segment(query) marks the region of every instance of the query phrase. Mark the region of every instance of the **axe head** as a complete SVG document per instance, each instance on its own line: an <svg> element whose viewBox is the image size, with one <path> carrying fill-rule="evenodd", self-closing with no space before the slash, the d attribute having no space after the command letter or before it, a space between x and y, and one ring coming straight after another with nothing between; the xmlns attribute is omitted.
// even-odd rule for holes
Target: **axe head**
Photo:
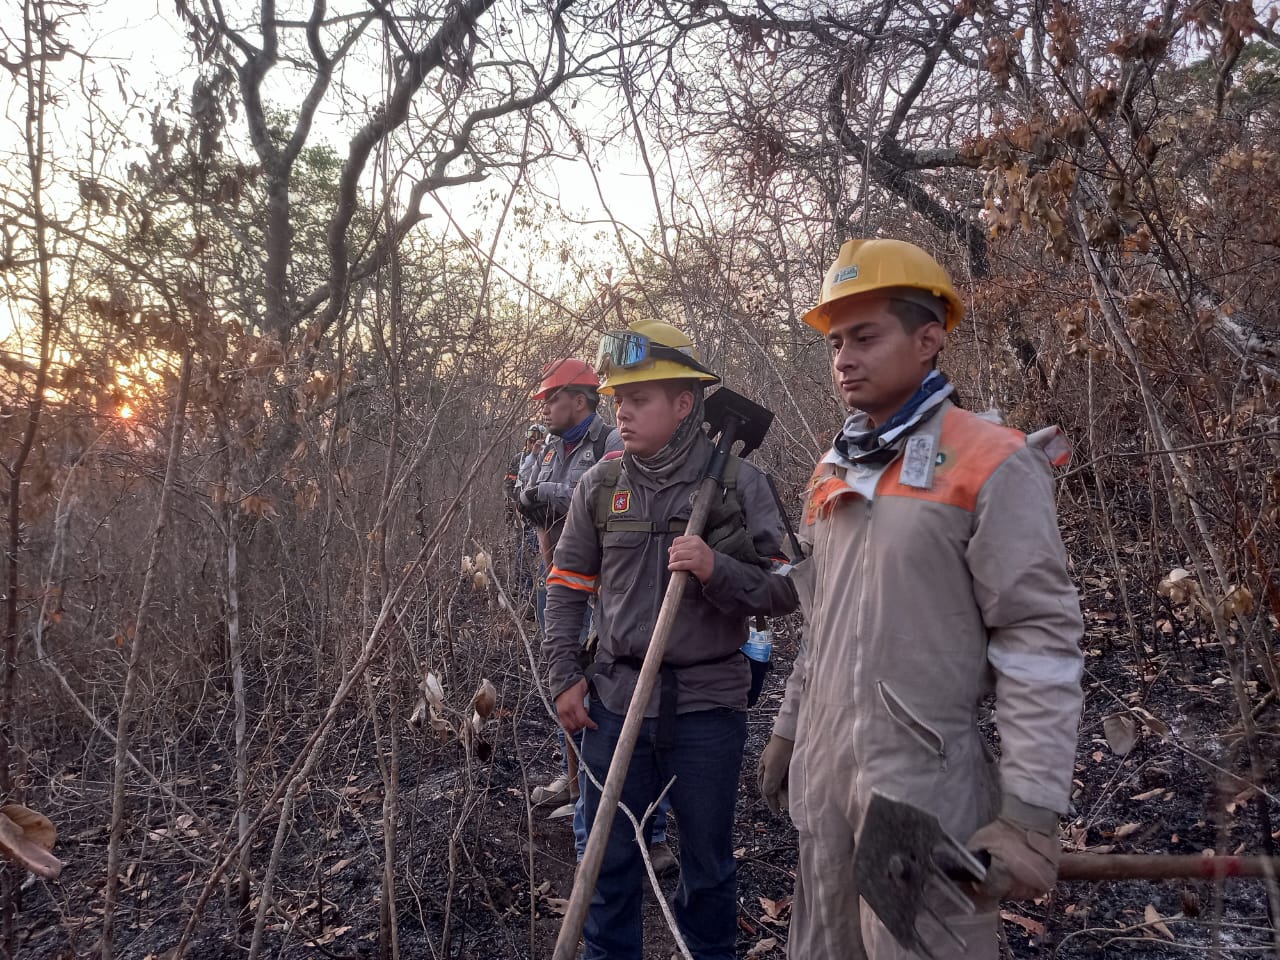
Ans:
<svg viewBox="0 0 1280 960"><path fill-rule="evenodd" d="M743 447L740 456L744 458L757 448L763 440L774 418L774 413L743 396L721 386L706 398L704 419L710 426L709 435L713 438L722 433L730 423L734 424L734 440L743 442Z"/></svg>
<svg viewBox="0 0 1280 960"><path fill-rule="evenodd" d="M937 927L964 949L966 945L947 927L943 914L937 908L940 899L951 903L950 912L972 913L975 906L959 884L964 881L982 881L987 870L975 856L944 830L936 816L911 804L891 798L876 789L867 807L856 843L853 868L859 894L901 947L928 957L933 955L916 927L923 913L930 916Z"/></svg>

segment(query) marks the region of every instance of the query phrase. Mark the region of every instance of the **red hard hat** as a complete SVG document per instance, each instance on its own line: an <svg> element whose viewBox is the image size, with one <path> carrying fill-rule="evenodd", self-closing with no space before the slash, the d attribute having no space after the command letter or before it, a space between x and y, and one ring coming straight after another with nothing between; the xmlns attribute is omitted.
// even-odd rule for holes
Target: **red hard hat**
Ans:
<svg viewBox="0 0 1280 960"><path fill-rule="evenodd" d="M599 379L591 365L582 360L574 358L564 358L550 362L543 368L541 381L537 389L530 397L534 400L544 400L550 393L566 387L575 386L596 390L599 386Z"/></svg>

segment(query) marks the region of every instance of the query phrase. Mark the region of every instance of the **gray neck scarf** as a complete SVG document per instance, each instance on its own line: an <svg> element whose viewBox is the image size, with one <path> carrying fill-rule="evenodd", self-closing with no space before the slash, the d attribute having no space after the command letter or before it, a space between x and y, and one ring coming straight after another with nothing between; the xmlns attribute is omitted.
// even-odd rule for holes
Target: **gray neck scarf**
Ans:
<svg viewBox="0 0 1280 960"><path fill-rule="evenodd" d="M672 437L664 447L651 457L627 457L640 473L652 483L659 486L666 485L683 465L689 451L702 431L704 412L703 390L698 388L693 391L695 403L690 413L681 421Z"/></svg>

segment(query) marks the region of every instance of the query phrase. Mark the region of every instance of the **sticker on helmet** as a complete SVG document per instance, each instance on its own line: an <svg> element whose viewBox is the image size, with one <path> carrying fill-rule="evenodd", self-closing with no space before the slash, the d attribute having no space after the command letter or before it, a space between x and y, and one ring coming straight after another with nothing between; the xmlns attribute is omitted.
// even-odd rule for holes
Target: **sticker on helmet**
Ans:
<svg viewBox="0 0 1280 960"><path fill-rule="evenodd" d="M615 514L625 513L629 511L631 493L628 489L624 491L617 491L613 496L611 506L611 512Z"/></svg>
<svg viewBox="0 0 1280 960"><path fill-rule="evenodd" d="M847 280L856 279L859 274L859 267L855 264L843 268L836 273L832 281L833 285L841 283Z"/></svg>

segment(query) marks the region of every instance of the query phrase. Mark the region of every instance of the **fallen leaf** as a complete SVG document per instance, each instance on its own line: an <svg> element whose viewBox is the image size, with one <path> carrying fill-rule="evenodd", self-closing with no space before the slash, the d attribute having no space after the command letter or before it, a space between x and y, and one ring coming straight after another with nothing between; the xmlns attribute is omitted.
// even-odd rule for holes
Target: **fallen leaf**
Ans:
<svg viewBox="0 0 1280 960"><path fill-rule="evenodd" d="M352 863L354 858L343 858L326 870L326 876L331 877L335 876Z"/></svg>
<svg viewBox="0 0 1280 960"><path fill-rule="evenodd" d="M569 901L563 898L547 897L542 900L542 905L551 913L557 916L564 916L567 911Z"/></svg>
<svg viewBox="0 0 1280 960"><path fill-rule="evenodd" d="M770 937L761 939L749 949L745 956L749 958L760 957L773 950L777 947L777 939Z"/></svg>
<svg viewBox="0 0 1280 960"><path fill-rule="evenodd" d="M1164 787L1159 787L1145 791L1131 797L1130 800L1140 802L1156 798L1164 793Z"/></svg>
<svg viewBox="0 0 1280 960"><path fill-rule="evenodd" d="M760 896L758 899L766 915L765 919L775 923L781 921L790 910L792 903L792 897L785 896L775 900Z"/></svg>
<svg viewBox="0 0 1280 960"><path fill-rule="evenodd" d="M1023 928L1030 935L1036 937L1042 937L1045 933L1046 929L1044 924L1031 918L1005 910L1001 910L1000 915L1003 920L1013 923Z"/></svg>
<svg viewBox="0 0 1280 960"><path fill-rule="evenodd" d="M321 946L334 942L337 938L343 936L353 928L349 925L345 925L332 928L322 935L312 939L304 940L308 945Z"/></svg>
<svg viewBox="0 0 1280 960"><path fill-rule="evenodd" d="M1144 914L1144 923L1152 930L1158 933L1166 939L1172 941L1176 939L1153 904L1149 904L1145 907Z"/></svg>
<svg viewBox="0 0 1280 960"><path fill-rule="evenodd" d="M1137 832L1141 827L1141 823L1132 822L1123 824L1117 828L1113 835L1114 839L1123 839Z"/></svg>
<svg viewBox="0 0 1280 960"><path fill-rule="evenodd" d="M1171 732L1169 725L1142 707L1136 706L1130 711L1139 718L1146 729L1162 739L1168 739Z"/></svg>
<svg viewBox="0 0 1280 960"><path fill-rule="evenodd" d="M1111 749L1116 755L1123 756L1128 754L1133 748L1137 740L1137 725L1131 716L1126 713L1116 713L1105 717L1103 723L1105 737Z"/></svg>

